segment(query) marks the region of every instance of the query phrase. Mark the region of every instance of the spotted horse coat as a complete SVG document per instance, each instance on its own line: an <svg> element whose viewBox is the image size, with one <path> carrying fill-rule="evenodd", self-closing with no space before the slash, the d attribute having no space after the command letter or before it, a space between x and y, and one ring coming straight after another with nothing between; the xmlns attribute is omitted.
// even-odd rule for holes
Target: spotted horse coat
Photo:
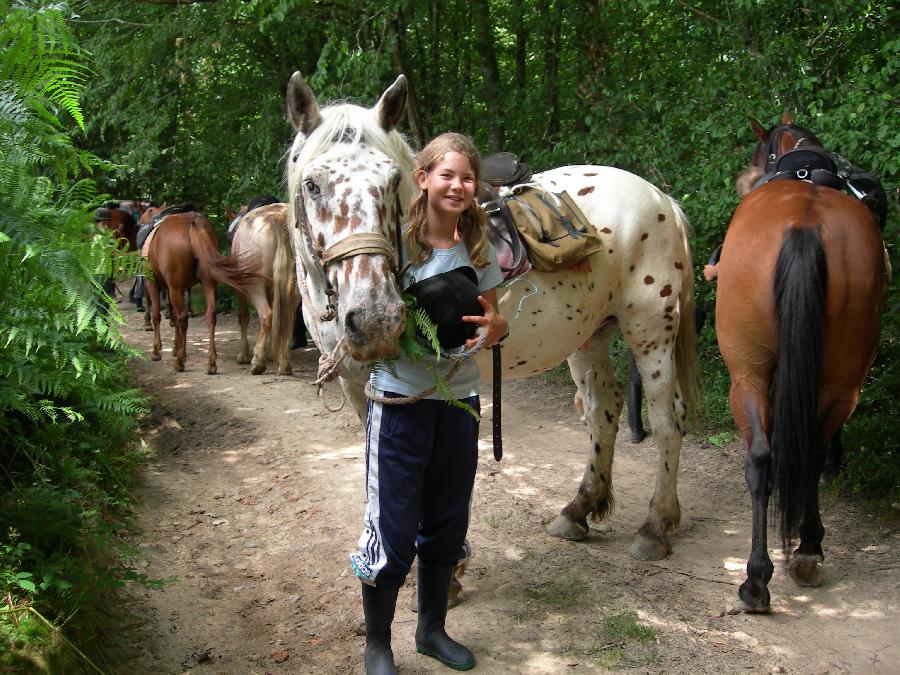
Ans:
<svg viewBox="0 0 900 675"><path fill-rule="evenodd" d="M694 397L696 374L692 267L686 219L678 204L642 178L612 167L571 165L536 174L532 180L555 192L566 190L603 237L605 248L590 258L590 271L530 272L498 291L500 312L510 320L510 334L503 347L504 377L524 377L553 368L566 359L583 401L590 440L585 471L577 493L548 528L551 535L578 540L588 536L588 517L603 518L613 506L612 463L616 436L623 399L608 356L609 341L618 327L634 353L646 390L650 421L659 450L656 485L649 512L630 550L639 559L660 559L671 551L670 537L678 523L677 474L686 412ZM361 416L365 415L364 385L370 360L397 356L397 339L404 326L404 307L392 272L396 263L396 224L417 190L412 180L413 153L395 129L405 107L407 87L402 74L372 109L342 103L320 109L313 93L297 72L288 87L288 110L298 132L288 158L289 199L295 250L308 327L321 352L336 359L345 344L349 357L340 362L341 385ZM486 352L479 356L481 373L491 373Z"/></svg>

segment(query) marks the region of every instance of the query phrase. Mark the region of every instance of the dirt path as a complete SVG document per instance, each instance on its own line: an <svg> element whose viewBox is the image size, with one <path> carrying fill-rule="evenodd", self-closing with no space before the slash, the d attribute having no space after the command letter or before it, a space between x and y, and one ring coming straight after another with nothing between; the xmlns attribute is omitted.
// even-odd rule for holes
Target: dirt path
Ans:
<svg viewBox="0 0 900 675"><path fill-rule="evenodd" d="M824 503L826 583L821 589L796 589L778 562L771 587L774 613L768 616L729 615L749 551L749 501L743 483L743 456L737 445L721 449L687 439L679 489L684 518L672 557L657 563L637 563L626 554L631 537L645 515L652 486L656 450L651 438L636 447L620 434L614 474L618 509L581 544L551 539L543 529L575 492L583 469L586 434L571 406L572 387L533 378L504 385L505 458L497 464L490 453L490 409L487 405L469 537L476 553L464 578L464 601L449 613L450 631L474 650L482 673L645 672L712 673L890 673L900 669L900 527L837 501ZM150 578L178 578L162 590L129 592L140 621L130 634L120 672L139 673L361 673L362 638L355 632L362 615L358 587L345 558L358 537L364 508L362 427L350 410L326 413L311 385L318 355L312 348L293 352L295 377L253 376L236 363L236 321L226 314L218 320L219 376L206 376L203 318L191 320L187 372L174 373L168 351L162 363L138 362L132 378L152 396L152 412L142 423L142 435L153 454L139 490L138 520L144 531L135 542ZM394 654L403 673L451 672L414 651L415 616L408 607L412 586L402 590L394 630ZM126 338L149 353L151 336L128 306ZM166 326L163 345L170 346L171 332Z"/></svg>

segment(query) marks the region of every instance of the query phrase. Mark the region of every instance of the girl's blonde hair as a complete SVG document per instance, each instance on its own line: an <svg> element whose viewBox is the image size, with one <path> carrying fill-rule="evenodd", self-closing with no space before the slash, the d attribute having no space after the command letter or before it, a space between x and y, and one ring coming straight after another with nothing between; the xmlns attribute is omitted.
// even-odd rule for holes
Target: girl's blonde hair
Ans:
<svg viewBox="0 0 900 675"><path fill-rule="evenodd" d="M440 163L448 152L457 152L466 157L474 174L476 185L476 197L460 216L457 226L460 239L464 242L473 265L479 268L487 267L487 242L486 215L477 202L477 186L481 176L480 155L472 139L461 134L451 132L442 134L433 139L418 155L414 176L420 171L428 173ZM426 212L428 193L422 190L412 201L409 210L409 220L404 236L410 260L419 263L426 261L434 250L425 237Z"/></svg>

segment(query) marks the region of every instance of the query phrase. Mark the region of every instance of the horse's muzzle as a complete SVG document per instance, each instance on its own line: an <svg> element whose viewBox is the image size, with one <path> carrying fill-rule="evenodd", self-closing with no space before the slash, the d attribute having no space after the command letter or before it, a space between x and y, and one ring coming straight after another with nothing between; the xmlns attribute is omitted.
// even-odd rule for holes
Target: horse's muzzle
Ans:
<svg viewBox="0 0 900 675"><path fill-rule="evenodd" d="M388 306L381 311L357 308L349 309L344 315L343 320L348 350L353 359L364 362L380 359L393 359L400 355L399 339L405 327L405 309L402 302Z"/></svg>

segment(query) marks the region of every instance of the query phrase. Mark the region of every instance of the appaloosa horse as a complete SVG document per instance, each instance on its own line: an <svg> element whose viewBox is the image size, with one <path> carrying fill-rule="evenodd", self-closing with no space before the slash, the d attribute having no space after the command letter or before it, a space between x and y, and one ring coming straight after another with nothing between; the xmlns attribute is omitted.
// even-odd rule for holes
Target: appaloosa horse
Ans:
<svg viewBox="0 0 900 675"><path fill-rule="evenodd" d="M857 404L863 380L873 361L877 348L889 266L876 219L861 201L838 189L784 174L747 192L731 219L718 266L716 321L719 346L731 377L730 405L747 450L745 474L752 501L752 541L746 580L739 590L740 608L752 612L768 612L771 606L768 585L774 570L767 548L767 504L772 492L791 576L799 586L818 586L822 579L824 530L818 506L818 482L827 449ZM772 172L765 163L802 144L811 134L784 122L766 132L757 122L753 127L760 139L751 167L740 177ZM799 547L790 555L791 539L799 534Z"/></svg>
<svg viewBox="0 0 900 675"><path fill-rule="evenodd" d="M238 362L242 364L251 363L251 374L262 374L266 369L267 341L271 335L272 351L280 375L291 375L290 353L297 303L297 289L293 255L288 228L288 206L282 202L255 208L242 216L234 231L231 247L232 255L241 256L253 261L256 271L262 276L249 286L246 295L241 292L237 293L240 333ZM247 303L248 299L257 310L260 327L251 359L247 333L249 315Z"/></svg>
<svg viewBox="0 0 900 675"><path fill-rule="evenodd" d="M206 320L208 325L209 343L207 374L217 373L215 338L216 314L216 282L225 283L244 293L262 276L254 269L252 262L231 256L226 257L219 254L217 234L211 222L201 212L189 211L165 216L156 226L144 246L154 277L146 279L151 301L154 338L151 360L161 360L160 313L160 290L167 290L171 306L172 320L175 330L174 345L175 371L183 371L186 357L186 339L189 311L184 304L184 292L200 282L203 286L206 303Z"/></svg>
<svg viewBox="0 0 900 675"><path fill-rule="evenodd" d="M588 516L602 518L613 507L612 462L622 398L607 350L614 328L619 327L634 352L647 392L650 420L659 449L656 487L647 517L630 551L640 559L660 559L671 551L670 537L681 517L675 489L686 411L694 396L696 369L692 268L685 217L675 201L641 178L619 169L597 166L560 167L534 176L533 180L553 192L567 191L604 238L604 250L590 258L590 271L530 272L498 293L501 312L510 320L510 334L503 347L506 377L524 377L552 368L566 358L583 400L591 438L584 475L577 494L548 528L552 535L575 540L588 536ZM406 207L415 194L413 152L395 129L404 112L408 88L402 74L371 110L345 103L320 109L314 95L299 73L293 74L287 92L289 114L297 133L287 159L291 226L307 325L323 355L323 376L337 372L346 395L364 415L363 383L369 372L365 362L398 355L397 338L404 327L404 305L396 283L398 235ZM481 373L491 373L488 361L481 361Z"/></svg>

